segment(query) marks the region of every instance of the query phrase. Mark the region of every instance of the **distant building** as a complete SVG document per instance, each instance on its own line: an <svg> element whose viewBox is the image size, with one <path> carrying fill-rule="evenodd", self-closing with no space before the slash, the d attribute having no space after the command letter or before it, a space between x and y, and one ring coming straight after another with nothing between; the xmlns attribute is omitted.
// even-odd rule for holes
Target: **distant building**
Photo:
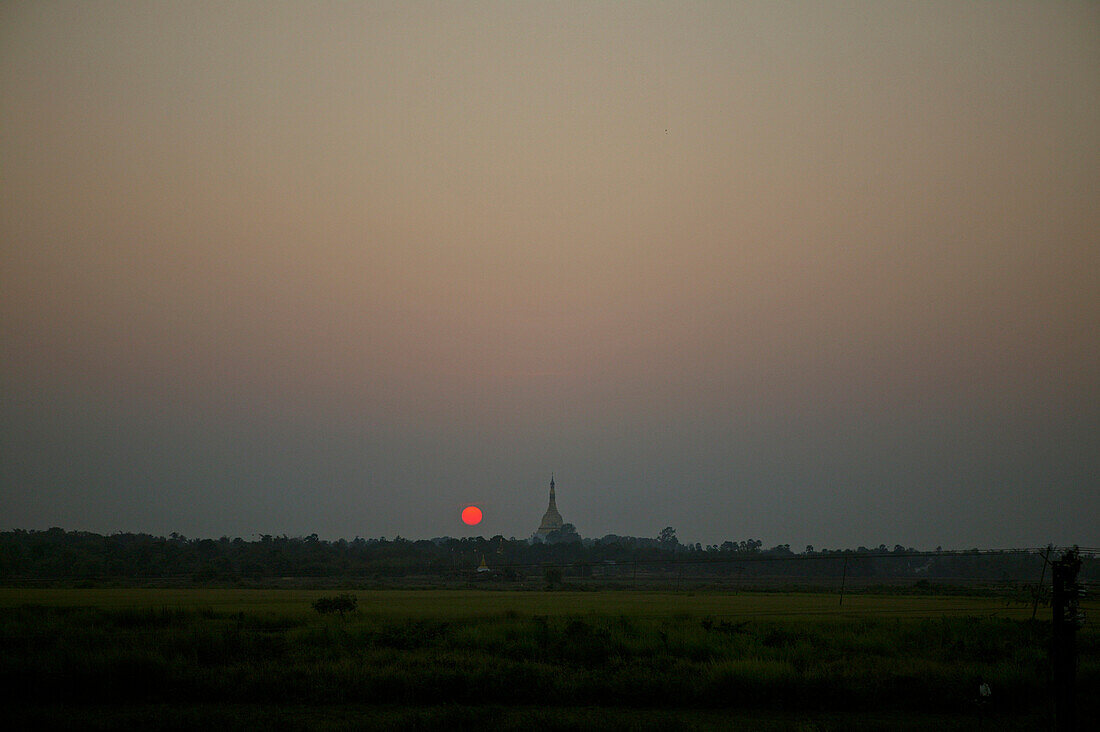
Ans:
<svg viewBox="0 0 1100 732"><path fill-rule="evenodd" d="M538 529L535 534L536 538L544 540L551 532L559 530L563 527L564 523L562 518L556 506L555 485L553 474L550 483L549 504Z"/></svg>

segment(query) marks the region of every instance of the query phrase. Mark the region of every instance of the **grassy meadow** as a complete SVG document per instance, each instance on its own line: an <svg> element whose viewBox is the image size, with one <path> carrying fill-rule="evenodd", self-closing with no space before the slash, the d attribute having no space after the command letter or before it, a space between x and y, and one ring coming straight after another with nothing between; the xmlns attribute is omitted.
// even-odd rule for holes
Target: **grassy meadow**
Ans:
<svg viewBox="0 0 1100 732"><path fill-rule="evenodd" d="M286 590L0 589L0 673L8 712L21 728L50 728L62 723L82 727L349 729L393 727L527 729L533 724L549 729L960 729L986 724L1004 729L1044 729L1049 719L1048 609L1040 608L1040 621L1030 622L1032 608L991 598L848 595L840 607L837 595L766 593L419 591L358 591L359 610L346 617L317 615L310 603L331 592ZM1089 624L1080 632L1079 697L1083 716L1094 719L1100 690L1099 634ZM980 676L988 680L995 693L987 710L974 703Z"/></svg>

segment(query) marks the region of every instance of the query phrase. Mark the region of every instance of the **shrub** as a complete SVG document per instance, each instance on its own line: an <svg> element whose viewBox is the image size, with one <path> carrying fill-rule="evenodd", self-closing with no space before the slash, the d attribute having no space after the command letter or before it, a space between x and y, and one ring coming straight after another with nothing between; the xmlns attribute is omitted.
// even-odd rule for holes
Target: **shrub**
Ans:
<svg viewBox="0 0 1100 732"><path fill-rule="evenodd" d="M546 587L548 590L560 586L562 583L562 569L555 567L547 567L544 571L544 576L546 583Z"/></svg>
<svg viewBox="0 0 1100 732"><path fill-rule="evenodd" d="M317 599L312 605L313 609L320 614L327 614L338 613L342 617L349 612L354 612L357 607L357 596L349 594L343 594L333 597L322 597Z"/></svg>

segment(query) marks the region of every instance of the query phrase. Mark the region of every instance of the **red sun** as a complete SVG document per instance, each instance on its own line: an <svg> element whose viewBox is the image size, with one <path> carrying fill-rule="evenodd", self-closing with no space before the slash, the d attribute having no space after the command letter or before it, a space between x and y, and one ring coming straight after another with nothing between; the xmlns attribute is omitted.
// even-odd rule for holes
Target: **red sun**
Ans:
<svg viewBox="0 0 1100 732"><path fill-rule="evenodd" d="M464 523L471 526L479 523L482 519L482 510L476 506L471 505L463 509L461 516Z"/></svg>

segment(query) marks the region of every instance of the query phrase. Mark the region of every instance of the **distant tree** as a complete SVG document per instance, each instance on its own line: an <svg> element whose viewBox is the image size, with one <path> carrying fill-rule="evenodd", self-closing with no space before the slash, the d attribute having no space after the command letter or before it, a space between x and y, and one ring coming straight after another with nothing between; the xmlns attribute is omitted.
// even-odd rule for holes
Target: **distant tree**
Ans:
<svg viewBox="0 0 1100 732"><path fill-rule="evenodd" d="M569 523L565 523L561 528L547 533L546 540L547 543L556 543L579 542L581 538L573 524Z"/></svg>
<svg viewBox="0 0 1100 732"><path fill-rule="evenodd" d="M657 538L660 545L664 547L673 547L679 544L679 541L676 536L675 528L668 526L662 529Z"/></svg>
<svg viewBox="0 0 1100 732"><path fill-rule="evenodd" d="M562 584L562 570L557 567L546 567L544 571L544 577L546 581L547 589L553 589Z"/></svg>

